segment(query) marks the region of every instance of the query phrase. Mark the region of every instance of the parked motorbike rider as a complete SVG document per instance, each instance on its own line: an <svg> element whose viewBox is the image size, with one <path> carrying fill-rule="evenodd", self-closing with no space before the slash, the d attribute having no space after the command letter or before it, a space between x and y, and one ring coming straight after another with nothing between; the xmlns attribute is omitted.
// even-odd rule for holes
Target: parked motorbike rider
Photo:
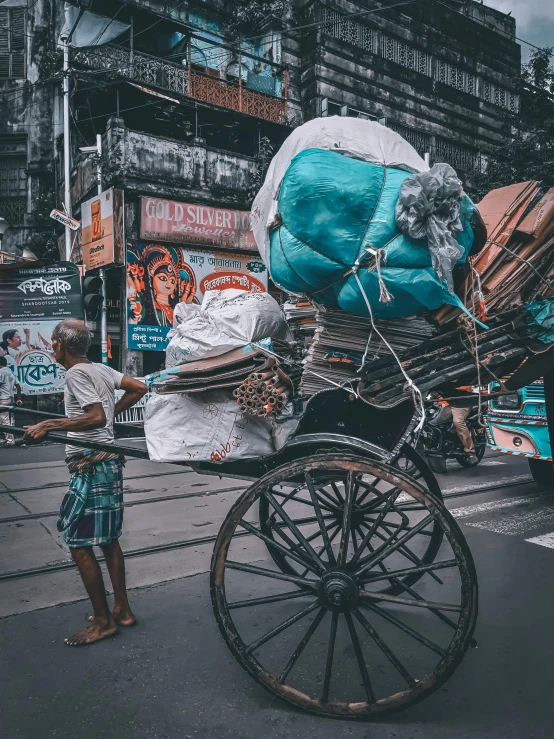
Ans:
<svg viewBox="0 0 554 739"><path fill-rule="evenodd" d="M479 460L476 455L474 441L466 422L467 418L476 402L476 398L470 386L458 386L454 383L448 383L441 387L442 399L447 398L452 412L452 421L458 436L463 446L464 451L471 466L477 465Z"/></svg>

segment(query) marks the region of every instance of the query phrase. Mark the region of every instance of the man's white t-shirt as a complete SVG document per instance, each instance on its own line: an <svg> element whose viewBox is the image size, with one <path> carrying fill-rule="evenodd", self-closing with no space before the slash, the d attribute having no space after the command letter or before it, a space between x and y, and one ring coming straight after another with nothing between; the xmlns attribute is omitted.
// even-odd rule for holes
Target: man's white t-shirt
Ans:
<svg viewBox="0 0 554 739"><path fill-rule="evenodd" d="M66 373L64 394L66 414L69 418L75 418L83 414L86 407L99 402L102 404L106 418L106 427L92 430L76 432L68 432L68 436L76 440L83 439L104 443L113 443L114 439L113 422L114 424L115 390L120 388L123 374L105 365L96 363L80 363L70 368ZM72 454L86 451L88 449L74 445L66 445L66 454Z"/></svg>
<svg viewBox="0 0 554 739"><path fill-rule="evenodd" d="M0 405L12 404L14 399L16 382L15 378L11 370L7 367L2 367L0 370Z"/></svg>

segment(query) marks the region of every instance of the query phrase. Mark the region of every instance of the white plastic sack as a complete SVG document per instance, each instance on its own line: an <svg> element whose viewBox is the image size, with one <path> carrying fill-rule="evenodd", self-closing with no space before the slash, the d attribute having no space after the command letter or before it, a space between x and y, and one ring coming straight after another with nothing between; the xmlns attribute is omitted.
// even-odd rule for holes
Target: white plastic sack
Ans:
<svg viewBox="0 0 554 739"><path fill-rule="evenodd" d="M271 433L271 423L263 418L242 414L236 401L229 392L222 391L210 391L205 393L160 395L155 394L147 401L144 418L145 435L150 459L158 462L207 461L218 462L264 456L273 453L275 449Z"/></svg>
<svg viewBox="0 0 554 739"><path fill-rule="evenodd" d="M271 162L263 185L254 201L251 212L252 229L262 259L267 266L269 251L269 240L268 227L273 221L277 213L277 201L280 185L292 159L301 151L313 148L341 151L361 160L406 170L413 173L427 171L429 167L412 146L397 133L375 122L356 118L332 116L324 118L316 118L295 129L285 141Z"/></svg>
<svg viewBox="0 0 554 739"><path fill-rule="evenodd" d="M220 355L231 350L268 337L285 340L289 339L289 330L278 303L267 293L251 293L235 289L206 292L200 309L188 305L180 304L174 310L174 327L168 334L170 341L166 350L166 368L196 360Z"/></svg>

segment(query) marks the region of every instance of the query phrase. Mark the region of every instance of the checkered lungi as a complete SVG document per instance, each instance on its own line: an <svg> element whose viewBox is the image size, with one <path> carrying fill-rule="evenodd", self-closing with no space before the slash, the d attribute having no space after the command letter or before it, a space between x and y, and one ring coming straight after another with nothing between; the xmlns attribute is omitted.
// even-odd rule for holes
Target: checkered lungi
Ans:
<svg viewBox="0 0 554 739"><path fill-rule="evenodd" d="M64 540L70 548L87 547L108 544L118 539L121 535L123 516L123 465L121 458L97 463L81 472L74 472L71 477L68 492L63 499L57 524L58 531L63 531Z"/></svg>

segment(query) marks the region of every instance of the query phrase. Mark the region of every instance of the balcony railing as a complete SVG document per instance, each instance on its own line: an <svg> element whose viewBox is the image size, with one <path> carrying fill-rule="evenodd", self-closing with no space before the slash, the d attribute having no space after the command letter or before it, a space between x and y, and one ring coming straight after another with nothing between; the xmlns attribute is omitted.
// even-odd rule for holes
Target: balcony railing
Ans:
<svg viewBox="0 0 554 739"><path fill-rule="evenodd" d="M259 92L249 88L248 81L229 81L221 77L205 74L194 69L188 70L185 66L146 54L108 44L104 46L75 49L73 59L74 63L82 67L106 71L108 77L125 79L224 108L276 123L285 123L287 111L287 85L285 80L283 97Z"/></svg>

